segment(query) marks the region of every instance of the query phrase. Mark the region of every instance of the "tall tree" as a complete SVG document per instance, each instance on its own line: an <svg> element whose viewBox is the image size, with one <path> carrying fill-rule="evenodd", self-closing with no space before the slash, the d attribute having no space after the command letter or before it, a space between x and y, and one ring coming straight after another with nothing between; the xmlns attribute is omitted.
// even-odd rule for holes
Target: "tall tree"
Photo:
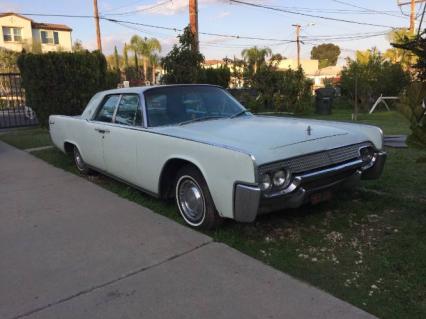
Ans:
<svg viewBox="0 0 426 319"><path fill-rule="evenodd" d="M194 36L189 27L187 25L182 34L178 36L179 41L179 45L174 45L172 50L162 59L162 65L166 73L163 77L162 81L167 84L180 83L197 83L202 75L202 71L201 64L204 60L204 56L196 51L192 50L192 45L194 40Z"/></svg>
<svg viewBox="0 0 426 319"><path fill-rule="evenodd" d="M267 57L272 55L272 51L271 49L266 47L264 48L259 48L255 45L254 47L246 49L244 49L241 53L241 54L243 58L253 70L253 74L255 74L260 66L266 63L266 59Z"/></svg>
<svg viewBox="0 0 426 319"><path fill-rule="evenodd" d="M128 59L128 51L127 44L125 42L123 49L123 53L124 67L126 70L129 66Z"/></svg>
<svg viewBox="0 0 426 319"><path fill-rule="evenodd" d="M150 56L150 61L152 76L152 84L156 84L156 69L160 62L160 59L158 55L156 54L154 54Z"/></svg>
<svg viewBox="0 0 426 319"><path fill-rule="evenodd" d="M144 79L145 81L148 78L147 71L149 61L149 57L157 52L161 52L161 45L159 41L155 38L142 38L138 35L134 35L131 39L131 44L133 51L134 49L135 54L139 54L142 58L143 63Z"/></svg>
<svg viewBox="0 0 426 319"><path fill-rule="evenodd" d="M73 44L72 49L73 52L81 52L85 50L83 46L82 41L78 39L76 39Z"/></svg>
<svg viewBox="0 0 426 319"><path fill-rule="evenodd" d="M120 70L119 59L118 51L116 45L114 48L114 67L116 71L119 71Z"/></svg>
<svg viewBox="0 0 426 319"><path fill-rule="evenodd" d="M335 66L337 63L338 58L341 52L340 48L336 45L331 43L327 43L325 44L321 44L317 46L314 46L311 51L311 59L315 59L319 60L319 67L322 68L329 66Z"/></svg>

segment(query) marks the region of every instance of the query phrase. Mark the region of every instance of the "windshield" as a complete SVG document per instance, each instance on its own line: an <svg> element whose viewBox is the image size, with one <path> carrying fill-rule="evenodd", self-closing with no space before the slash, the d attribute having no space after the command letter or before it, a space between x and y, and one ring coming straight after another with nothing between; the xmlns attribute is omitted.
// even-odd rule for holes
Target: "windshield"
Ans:
<svg viewBox="0 0 426 319"><path fill-rule="evenodd" d="M227 117L231 117L245 111L244 107L240 104L228 93L224 90L220 88L212 86L205 86L189 85L187 86L176 86L160 87L147 90L144 94L147 114L148 126L152 127L159 126L191 123L189 122Z"/></svg>

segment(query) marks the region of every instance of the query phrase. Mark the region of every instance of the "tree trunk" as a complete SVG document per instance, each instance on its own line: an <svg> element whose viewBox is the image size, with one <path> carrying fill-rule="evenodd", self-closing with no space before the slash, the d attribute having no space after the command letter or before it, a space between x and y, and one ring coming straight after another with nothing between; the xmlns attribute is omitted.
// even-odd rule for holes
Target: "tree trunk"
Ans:
<svg viewBox="0 0 426 319"><path fill-rule="evenodd" d="M144 81L147 81L147 57L143 56L143 67L144 77Z"/></svg>
<svg viewBox="0 0 426 319"><path fill-rule="evenodd" d="M154 63L152 66L152 84L156 84L156 79L155 72L156 66Z"/></svg>

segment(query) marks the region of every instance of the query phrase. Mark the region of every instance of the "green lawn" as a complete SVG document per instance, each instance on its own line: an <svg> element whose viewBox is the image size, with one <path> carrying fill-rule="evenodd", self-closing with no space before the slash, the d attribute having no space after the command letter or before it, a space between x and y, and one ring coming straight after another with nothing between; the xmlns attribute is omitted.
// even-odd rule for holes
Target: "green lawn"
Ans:
<svg viewBox="0 0 426 319"><path fill-rule="evenodd" d="M381 318L426 318L426 164L424 160L426 151L411 147L407 149L387 149L389 156L383 176L380 180L364 182L362 188L352 193L339 193L333 201L316 206L310 206L295 210L290 210L261 217L251 224L240 224L229 221L215 231L205 232L217 241L223 242L268 264L325 290ZM173 203L162 202L116 181L96 174L88 179L128 199L150 208L159 213L181 222ZM409 133L408 122L396 112L379 112L372 115L360 115L360 122L379 124L387 135ZM36 156L56 166L77 174L71 159L54 149L33 152ZM349 111L336 110L332 116L314 116L323 119L350 120Z"/></svg>
<svg viewBox="0 0 426 319"><path fill-rule="evenodd" d="M0 140L21 149L27 149L32 148L52 145L47 129L37 128L26 128L24 129L15 129L8 131L0 133Z"/></svg>

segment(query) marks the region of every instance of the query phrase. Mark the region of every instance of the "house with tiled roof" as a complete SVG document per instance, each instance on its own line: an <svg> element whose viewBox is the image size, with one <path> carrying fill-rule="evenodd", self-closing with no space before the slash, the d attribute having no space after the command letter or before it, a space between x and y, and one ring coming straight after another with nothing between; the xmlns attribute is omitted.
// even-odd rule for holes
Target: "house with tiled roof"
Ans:
<svg viewBox="0 0 426 319"><path fill-rule="evenodd" d="M29 18L15 13L0 13L0 47L15 51L21 51L25 49L31 48L35 45L39 46L42 52L57 51L72 51L72 39L71 35L72 29L66 25L36 22Z"/></svg>

